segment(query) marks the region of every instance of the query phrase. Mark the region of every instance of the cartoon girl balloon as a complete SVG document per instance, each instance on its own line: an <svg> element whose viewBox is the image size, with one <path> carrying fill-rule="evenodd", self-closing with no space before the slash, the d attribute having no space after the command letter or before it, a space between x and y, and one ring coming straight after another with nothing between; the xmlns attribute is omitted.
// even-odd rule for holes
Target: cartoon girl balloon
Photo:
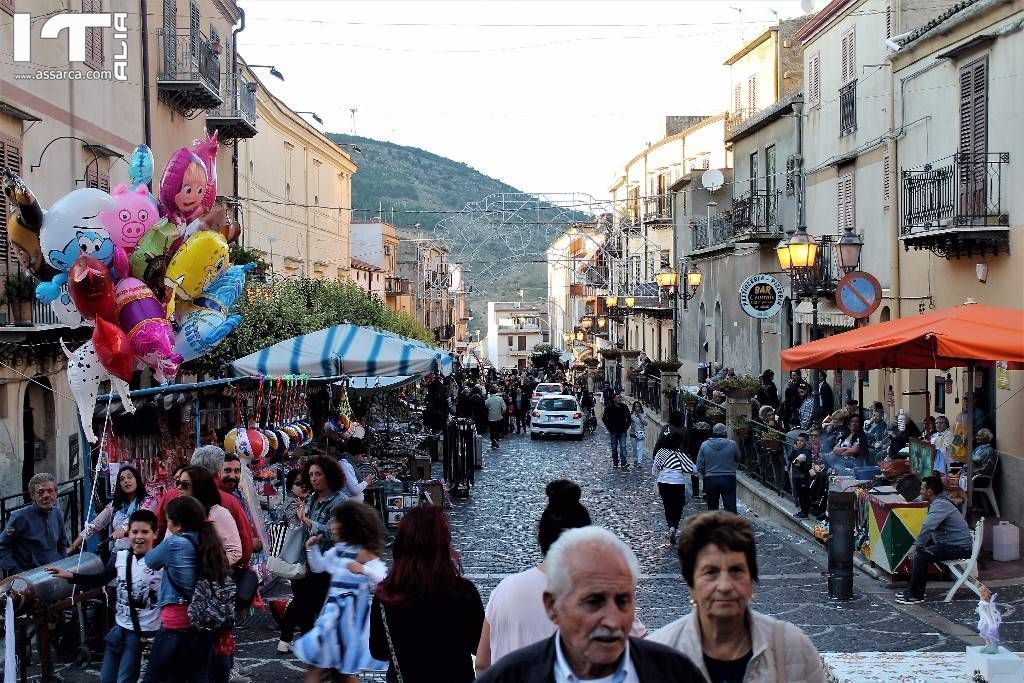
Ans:
<svg viewBox="0 0 1024 683"><path fill-rule="evenodd" d="M185 225L203 215L207 211L204 200L208 185L208 173L205 163L188 148L181 148L174 153L165 168L160 184L159 199L161 212L168 221L180 225Z"/></svg>

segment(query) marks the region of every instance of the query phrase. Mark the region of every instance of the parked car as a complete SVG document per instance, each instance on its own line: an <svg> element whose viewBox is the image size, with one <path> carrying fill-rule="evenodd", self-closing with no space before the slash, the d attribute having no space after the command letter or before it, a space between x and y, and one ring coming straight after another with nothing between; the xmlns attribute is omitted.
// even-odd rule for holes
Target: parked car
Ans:
<svg viewBox="0 0 1024 683"><path fill-rule="evenodd" d="M583 437L583 432L584 415L575 396L560 394L547 394L541 398L532 413L530 437L534 439L546 435L562 435L571 436L580 441Z"/></svg>
<svg viewBox="0 0 1024 683"><path fill-rule="evenodd" d="M536 408L540 399L546 395L557 394L559 395L563 393L562 383L539 383L536 387L532 395L531 402L531 407Z"/></svg>

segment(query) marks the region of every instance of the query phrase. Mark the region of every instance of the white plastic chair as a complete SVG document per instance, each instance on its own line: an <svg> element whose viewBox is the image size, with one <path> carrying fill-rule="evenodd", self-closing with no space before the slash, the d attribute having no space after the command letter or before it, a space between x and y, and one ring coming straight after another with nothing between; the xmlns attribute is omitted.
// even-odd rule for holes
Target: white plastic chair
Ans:
<svg viewBox="0 0 1024 683"><path fill-rule="evenodd" d="M972 489L974 495L981 494L985 495L990 506L996 517L1000 517L1000 512L994 491L994 479L999 466L998 453L993 453L992 457L996 459L991 472L986 474L977 474L972 477Z"/></svg>
<svg viewBox="0 0 1024 683"><path fill-rule="evenodd" d="M939 561L939 563L947 568L956 580L944 599L945 602L951 602L956 592L964 584L980 597L980 590L983 585L977 575L976 565L982 544L984 532L984 516L977 521L973 537L972 551L969 558L963 559Z"/></svg>

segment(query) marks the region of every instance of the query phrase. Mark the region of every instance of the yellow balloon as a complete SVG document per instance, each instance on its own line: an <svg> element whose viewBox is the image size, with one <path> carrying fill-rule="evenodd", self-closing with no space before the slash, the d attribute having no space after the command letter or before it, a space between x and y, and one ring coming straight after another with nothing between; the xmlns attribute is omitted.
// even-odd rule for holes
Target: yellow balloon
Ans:
<svg viewBox="0 0 1024 683"><path fill-rule="evenodd" d="M171 259L165 274L165 284L173 291L167 310L168 317L174 314L175 299L191 300L200 294L229 267L229 254L227 242L220 233L206 230L202 230L188 238Z"/></svg>

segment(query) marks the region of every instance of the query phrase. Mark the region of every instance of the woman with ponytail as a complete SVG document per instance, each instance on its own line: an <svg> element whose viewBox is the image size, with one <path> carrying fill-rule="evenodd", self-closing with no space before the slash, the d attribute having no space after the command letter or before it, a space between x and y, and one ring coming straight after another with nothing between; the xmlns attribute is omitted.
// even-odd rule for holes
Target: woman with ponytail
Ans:
<svg viewBox="0 0 1024 683"><path fill-rule="evenodd" d="M550 621L544 608L542 596L548 585L543 560L538 566L503 579L490 595L485 612L485 618L476 657L476 669L478 674L510 652L550 637L557 627ZM587 508L581 504L581 488L574 482L562 479L549 482L545 491L548 501L538 524L537 539L542 556L546 556L550 547L564 531L591 525L591 519Z"/></svg>
<svg viewBox="0 0 1024 683"><path fill-rule="evenodd" d="M442 509L435 505L421 505L408 511L399 525L393 547L393 565L388 575L377 588L370 611L370 651L375 659L389 662L387 680L391 683L430 683L437 680L452 683L471 683L475 677L471 658L479 641L484 615L480 595L473 583L463 577L457 553L452 547L450 527Z"/></svg>
<svg viewBox="0 0 1024 683"><path fill-rule="evenodd" d="M165 511L169 533L161 543L145 556L147 568L164 571L158 597L161 625L152 647L144 683L207 683L215 633L191 627L188 616L188 607L199 576L221 584L229 577L229 565L220 537L212 524L208 522L206 509L198 500L189 496L180 496L168 502Z"/></svg>

